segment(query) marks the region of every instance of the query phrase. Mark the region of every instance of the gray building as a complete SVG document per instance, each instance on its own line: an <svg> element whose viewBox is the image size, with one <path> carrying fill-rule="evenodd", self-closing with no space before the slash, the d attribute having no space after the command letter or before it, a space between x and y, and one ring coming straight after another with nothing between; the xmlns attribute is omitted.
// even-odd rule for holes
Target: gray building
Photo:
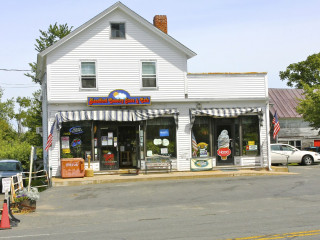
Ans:
<svg viewBox="0 0 320 240"><path fill-rule="evenodd" d="M271 143L277 142L282 143L287 143L296 147L299 149L304 149L305 147L316 146L320 146L320 136L318 133L319 129L314 129L308 125L310 124L304 121L301 115L296 112L296 108L299 102L299 99L304 99L303 90L301 89L289 89L269 88L270 108L270 120L271 124L275 112L276 110L279 119L280 127L281 128L279 132L276 140L272 138L273 132L273 125L271 128L270 135Z"/></svg>

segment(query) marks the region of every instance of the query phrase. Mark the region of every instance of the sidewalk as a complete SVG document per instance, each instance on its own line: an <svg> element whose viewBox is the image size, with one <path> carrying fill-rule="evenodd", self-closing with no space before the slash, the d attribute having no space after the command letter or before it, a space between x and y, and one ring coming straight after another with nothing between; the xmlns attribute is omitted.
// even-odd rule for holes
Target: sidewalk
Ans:
<svg viewBox="0 0 320 240"><path fill-rule="evenodd" d="M142 170L139 175L126 173L122 174L110 175L96 174L92 177L76 178L52 178L52 183L53 187L66 186L74 186L94 184L109 183L132 182L143 181L166 180L180 180L185 179L208 178L235 177L246 176L262 176L285 175L292 175L297 173L290 173L286 167L272 167L272 172L264 169L231 169L206 171L188 172L155 173L144 174Z"/></svg>

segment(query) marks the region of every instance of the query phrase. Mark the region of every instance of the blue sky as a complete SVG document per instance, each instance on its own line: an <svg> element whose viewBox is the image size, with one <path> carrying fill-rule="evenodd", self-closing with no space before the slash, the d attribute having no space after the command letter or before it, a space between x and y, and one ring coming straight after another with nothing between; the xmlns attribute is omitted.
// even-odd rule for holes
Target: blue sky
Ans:
<svg viewBox="0 0 320 240"><path fill-rule="evenodd" d="M286 88L286 83L279 79L279 71L284 70L289 64L305 60L307 56L320 52L320 16L319 12L320 6L320 0L177 0L125 0L120 1L151 23L154 15L167 15L168 21L168 33L199 55L188 61L188 72L268 72L269 87L278 88ZM25 1L19 0L1 1L0 27L1 31L0 46L0 69L30 69L27 63L35 61L37 53L34 49L35 39L39 37L39 29L47 30L49 25L54 23L67 24L75 29L116 2L108 0L31 0ZM33 92L39 88L20 72L0 70L0 85L4 90L4 99L20 96L31 96Z"/></svg>

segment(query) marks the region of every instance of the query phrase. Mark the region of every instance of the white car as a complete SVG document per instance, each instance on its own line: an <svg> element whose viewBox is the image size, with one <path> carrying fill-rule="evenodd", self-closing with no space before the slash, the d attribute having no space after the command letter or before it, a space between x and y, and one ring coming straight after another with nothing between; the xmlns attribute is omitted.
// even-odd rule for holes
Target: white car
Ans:
<svg viewBox="0 0 320 240"><path fill-rule="evenodd" d="M287 157L288 159L288 163L300 163L304 165L310 165L316 162L320 162L320 154L314 152L308 151L303 151L296 148L290 145L286 144L271 144L271 163L274 164L286 164L287 162Z"/></svg>

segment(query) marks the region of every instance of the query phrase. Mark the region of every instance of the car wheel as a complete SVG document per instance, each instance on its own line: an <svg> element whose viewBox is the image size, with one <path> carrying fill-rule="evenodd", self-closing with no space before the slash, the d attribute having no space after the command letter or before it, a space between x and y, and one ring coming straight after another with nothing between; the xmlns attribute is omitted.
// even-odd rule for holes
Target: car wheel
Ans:
<svg viewBox="0 0 320 240"><path fill-rule="evenodd" d="M304 155L306 156L303 156L302 160L302 164L305 165L311 165L313 163L313 159L312 156L308 155Z"/></svg>

